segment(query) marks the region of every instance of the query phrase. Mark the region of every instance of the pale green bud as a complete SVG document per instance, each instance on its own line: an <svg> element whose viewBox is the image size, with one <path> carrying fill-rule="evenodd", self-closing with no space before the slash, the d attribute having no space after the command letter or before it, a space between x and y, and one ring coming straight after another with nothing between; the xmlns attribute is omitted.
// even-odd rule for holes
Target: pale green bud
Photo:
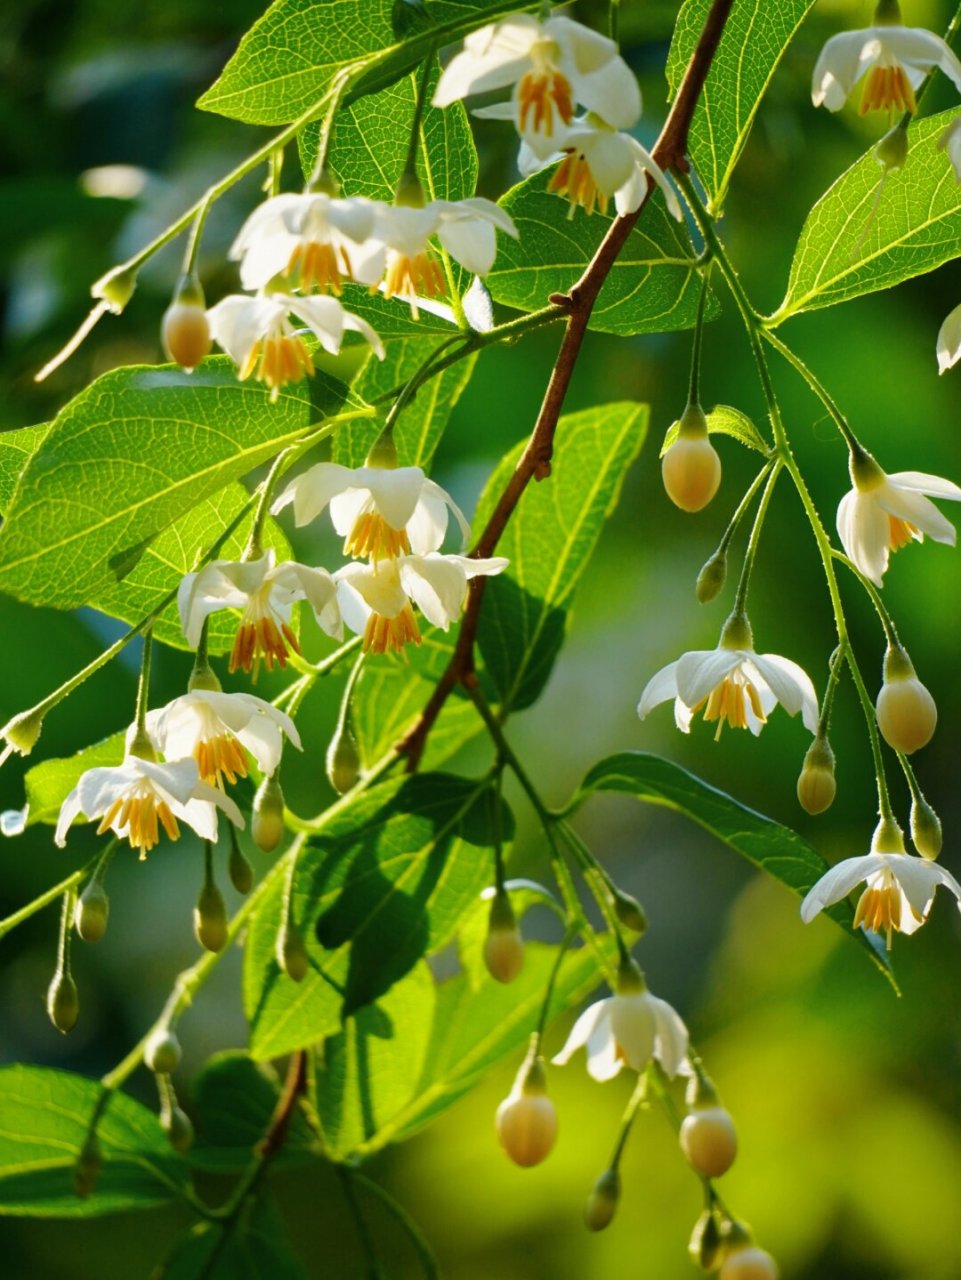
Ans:
<svg viewBox="0 0 961 1280"><path fill-rule="evenodd" d="M586 1226L592 1231L599 1231L605 1229L613 1219L617 1208L621 1189L619 1172L615 1169L609 1168L599 1176L589 1195L584 1208L584 1218Z"/></svg>
<svg viewBox="0 0 961 1280"><path fill-rule="evenodd" d="M836 794L835 763L834 753L826 739L816 737L805 756L803 766L797 782L797 792L799 803L810 815L817 815L828 809L833 802Z"/></svg>
<svg viewBox="0 0 961 1280"><path fill-rule="evenodd" d="M276 958L281 969L296 983L302 982L310 970L310 962L303 936L295 924L288 918L278 933L276 945Z"/></svg>
<svg viewBox="0 0 961 1280"><path fill-rule="evenodd" d="M19 754L26 755L31 752L39 737L42 729L43 719L36 711L27 711L19 714L6 723L0 735Z"/></svg>
<svg viewBox="0 0 961 1280"><path fill-rule="evenodd" d="M484 961L488 971L495 980L505 985L513 982L524 966L524 943L508 894L500 888L492 899L488 921L488 929L483 948Z"/></svg>
<svg viewBox="0 0 961 1280"><path fill-rule="evenodd" d="M697 577L695 590L697 600L702 604L708 603L715 599L724 587L727 574L727 553L719 550L703 565Z"/></svg>
<svg viewBox="0 0 961 1280"><path fill-rule="evenodd" d="M159 1028L148 1037L144 1047L144 1062L150 1070L158 1074L168 1075L175 1071L181 1060L182 1052L179 1040L173 1031L168 1028Z"/></svg>
<svg viewBox="0 0 961 1280"><path fill-rule="evenodd" d="M101 882L94 877L88 883L75 905L74 922L79 937L85 942L92 943L99 941L106 931L109 912L109 900Z"/></svg>
<svg viewBox="0 0 961 1280"><path fill-rule="evenodd" d="M924 798L913 800L910 817L910 824L912 840L919 854L929 859L936 859L942 850L942 825L937 814Z"/></svg>
<svg viewBox="0 0 961 1280"><path fill-rule="evenodd" d="M175 1102L161 1111L160 1120L161 1126L164 1130L172 1147L179 1152L184 1153L191 1147L194 1139L194 1128L188 1116Z"/></svg>
<svg viewBox="0 0 961 1280"><path fill-rule="evenodd" d="M220 889L212 882L207 882L203 886L194 911L194 930L198 941L207 951L220 952L227 943L228 923L226 904Z"/></svg>
<svg viewBox="0 0 961 1280"><path fill-rule="evenodd" d="M632 896L620 890L615 886L611 886L611 892L614 902L616 916L620 923L629 930L640 935L647 931L647 917L639 902Z"/></svg>
<svg viewBox="0 0 961 1280"><path fill-rule="evenodd" d="M121 314L135 291L137 279L137 271L133 268L116 267L97 280L91 287L92 296L103 301L113 314Z"/></svg>
<svg viewBox="0 0 961 1280"><path fill-rule="evenodd" d="M695 1110L686 1116L680 1128L679 1140L682 1151L693 1168L704 1177L713 1178L719 1177L726 1173L733 1163L737 1153L737 1135L731 1116L723 1107L710 1107Z"/></svg>
<svg viewBox="0 0 961 1280"><path fill-rule="evenodd" d="M284 797L277 775L271 775L263 780L255 796L252 811L251 831L254 841L261 850L269 853L276 849L284 836Z"/></svg>
<svg viewBox="0 0 961 1280"><path fill-rule="evenodd" d="M251 889L253 882L253 869L244 855L231 827L231 847L228 865L228 872L231 883L238 893L246 895Z"/></svg>
<svg viewBox="0 0 961 1280"><path fill-rule="evenodd" d="M47 1011L52 1024L63 1034L69 1033L76 1025L79 1015L79 999L77 987L71 973L57 970L47 991Z"/></svg>
<svg viewBox="0 0 961 1280"><path fill-rule="evenodd" d="M708 1272L714 1270L720 1258L722 1243L721 1230L715 1212L705 1209L696 1222L689 1242L688 1251L693 1263Z"/></svg>
<svg viewBox="0 0 961 1280"><path fill-rule="evenodd" d="M360 779L360 759L356 740L345 717L338 726L334 736L330 743L326 757L326 772L332 787L340 794L344 794L352 789Z"/></svg>

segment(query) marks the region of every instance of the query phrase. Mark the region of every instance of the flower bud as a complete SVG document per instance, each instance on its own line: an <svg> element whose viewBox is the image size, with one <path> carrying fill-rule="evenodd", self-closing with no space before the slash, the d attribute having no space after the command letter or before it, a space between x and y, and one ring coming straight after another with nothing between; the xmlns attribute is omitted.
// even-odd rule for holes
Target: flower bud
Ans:
<svg viewBox="0 0 961 1280"><path fill-rule="evenodd" d="M609 1168L599 1176L592 1189L585 1204L584 1215L585 1224L591 1232L605 1229L614 1218L620 1195L620 1177L617 1169Z"/></svg>
<svg viewBox="0 0 961 1280"><path fill-rule="evenodd" d="M751 1244L727 1255L719 1273L719 1280L778 1280L779 1271L773 1258L769 1253Z"/></svg>
<svg viewBox="0 0 961 1280"><path fill-rule="evenodd" d="M394 469L398 467L398 456L392 430L382 431L377 438L369 451L364 464L367 468Z"/></svg>
<svg viewBox="0 0 961 1280"><path fill-rule="evenodd" d="M893 749L910 754L926 745L933 735L937 720L937 708L932 695L918 679L909 658L903 650L889 648L884 662L884 681L876 703L876 715L879 728L886 741Z"/></svg>
<svg viewBox="0 0 961 1280"><path fill-rule="evenodd" d="M554 1145L557 1129L556 1109L547 1094L545 1072L542 1058L537 1056L527 1059L522 1066L511 1092L498 1107L495 1120L496 1131L502 1150L519 1167L531 1167L540 1163L548 1156Z"/></svg>
<svg viewBox="0 0 961 1280"><path fill-rule="evenodd" d="M913 800L910 817L910 825L912 840L919 854L929 859L936 859L942 850L942 826L938 815L922 796Z"/></svg>
<svg viewBox="0 0 961 1280"><path fill-rule="evenodd" d="M251 831L254 841L261 850L268 853L276 849L284 834L284 798L278 777L274 774L264 778L255 796L252 811Z"/></svg>
<svg viewBox="0 0 961 1280"><path fill-rule="evenodd" d="M99 1142L95 1133L90 1133L86 1139L73 1168L73 1180L74 1192L78 1198L87 1199L94 1191L103 1163Z"/></svg>
<svg viewBox="0 0 961 1280"><path fill-rule="evenodd" d="M806 812L812 815L820 814L830 807L836 795L835 764L834 753L826 739L817 736L806 753L801 773L797 783L797 793L799 802Z"/></svg>
<svg viewBox="0 0 961 1280"><path fill-rule="evenodd" d="M194 1128L188 1116L177 1104L174 1103L163 1108L160 1115L160 1123L168 1138L171 1145L177 1152L185 1153L191 1146L194 1139Z"/></svg>
<svg viewBox="0 0 961 1280"><path fill-rule="evenodd" d="M103 936L107 928L109 909L109 900L99 879L94 877L88 883L75 905L74 922L79 937L85 942L92 943L99 941Z"/></svg>
<svg viewBox="0 0 961 1280"><path fill-rule="evenodd" d="M166 310L162 319L161 332L162 344L167 357L187 372L192 372L211 349L212 339L207 313L203 303L191 303L184 301L174 301Z"/></svg>
<svg viewBox="0 0 961 1280"><path fill-rule="evenodd" d="M689 1163L702 1176L712 1178L721 1177L733 1164L737 1151L737 1135L732 1119L728 1111L720 1106L694 1110L687 1115L681 1125L679 1136L680 1146Z"/></svg>
<svg viewBox="0 0 961 1280"><path fill-rule="evenodd" d="M727 572L727 556L725 551L717 551L702 567L697 577L695 590L697 600L702 604L706 604L712 601L722 590L726 580Z"/></svg>
<svg viewBox="0 0 961 1280"><path fill-rule="evenodd" d="M395 190L394 199L394 204L399 207L424 208L426 201L423 187L415 172L406 169L400 179Z"/></svg>
<svg viewBox="0 0 961 1280"><path fill-rule="evenodd" d="M94 298L101 299L113 314L121 314L135 291L137 276L136 269L117 267L112 269L95 282L91 287L91 294Z"/></svg>
<svg viewBox="0 0 961 1280"><path fill-rule="evenodd" d="M513 982L524 966L524 943L507 893L499 887L492 901L489 914L488 929L483 948L483 957L488 971L495 980L505 985Z"/></svg>
<svg viewBox="0 0 961 1280"><path fill-rule="evenodd" d="M244 856L232 826L231 829L231 848L228 865L228 874L232 885L238 893L245 895L250 892L253 882L253 871L251 865Z"/></svg>
<svg viewBox="0 0 961 1280"><path fill-rule="evenodd" d="M161 1028L153 1032L148 1038L144 1047L144 1062L150 1070L158 1074L169 1075L178 1067L182 1056L182 1050L178 1037L168 1028Z"/></svg>
<svg viewBox="0 0 961 1280"><path fill-rule="evenodd" d="M907 132L899 123L887 132L877 144L874 149L875 157L886 173L901 170L906 160L909 146Z"/></svg>
<svg viewBox="0 0 961 1280"><path fill-rule="evenodd" d="M52 1024L63 1034L69 1033L77 1023L79 1012L79 999L77 987L71 973L59 970L55 974L47 991L47 1011Z"/></svg>
<svg viewBox="0 0 961 1280"><path fill-rule="evenodd" d="M646 932L647 926L647 917L639 902L632 896L612 886L611 890L614 901L615 913L619 922L628 929L640 935Z"/></svg>
<svg viewBox="0 0 961 1280"><path fill-rule="evenodd" d="M31 752L39 737L42 729L43 718L34 711L26 711L11 718L0 732L0 736L19 754L26 755Z"/></svg>
<svg viewBox="0 0 961 1280"><path fill-rule="evenodd" d="M197 939L201 946L212 952L219 952L227 945L228 921L226 905L222 894L216 884L208 880L202 888L194 913L194 928Z"/></svg>
<svg viewBox="0 0 961 1280"><path fill-rule="evenodd" d="M689 404L679 422L677 439L668 447L662 458L662 478L666 494L676 506L688 512L697 512L707 506L717 491L721 478L721 461L709 439L706 417L698 405Z"/></svg>
<svg viewBox="0 0 961 1280"><path fill-rule="evenodd" d="M300 983L307 975L310 968L309 958L303 936L295 924L288 917L278 933L275 951L277 961L282 970L294 981Z"/></svg>
<svg viewBox="0 0 961 1280"><path fill-rule="evenodd" d="M707 1208L700 1216L695 1224L688 1246L688 1250L691 1261L705 1271L713 1271L719 1260L722 1244L721 1230L715 1213Z"/></svg>
<svg viewBox="0 0 961 1280"><path fill-rule="evenodd" d="M339 725L329 745L326 757L326 770L328 779L337 794L344 794L352 789L360 779L360 759L356 740L345 717Z"/></svg>

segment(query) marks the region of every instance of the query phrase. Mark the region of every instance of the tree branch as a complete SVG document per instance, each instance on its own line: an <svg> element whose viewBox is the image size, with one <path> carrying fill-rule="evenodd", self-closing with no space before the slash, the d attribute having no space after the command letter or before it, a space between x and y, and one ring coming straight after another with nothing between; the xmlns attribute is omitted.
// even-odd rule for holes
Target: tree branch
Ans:
<svg viewBox="0 0 961 1280"><path fill-rule="evenodd" d="M568 311L568 319L535 426L523 452L471 554L477 559L491 556L531 479L542 480L550 475L555 432L596 299L623 246L640 217L654 188L651 180L638 210L615 219L588 266L566 295L551 295L549 302ZM713 0L703 29L671 109L652 154L662 168L687 172L686 147L691 120L734 0ZM474 647L487 578L480 576L471 581L467 602L453 655L416 724L399 745L398 750L407 757L408 772L416 770L430 732L448 697L474 671Z"/></svg>

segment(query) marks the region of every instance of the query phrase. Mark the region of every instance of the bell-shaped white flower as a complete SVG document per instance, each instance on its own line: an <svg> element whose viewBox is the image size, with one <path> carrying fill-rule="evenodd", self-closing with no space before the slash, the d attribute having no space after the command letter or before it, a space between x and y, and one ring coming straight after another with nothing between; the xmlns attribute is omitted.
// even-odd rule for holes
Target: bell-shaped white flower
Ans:
<svg viewBox="0 0 961 1280"><path fill-rule="evenodd" d="M451 256L474 275L484 276L490 271L496 256L496 229L517 238L518 232L510 216L492 201L477 197L456 201L431 201L421 206L404 204L380 206L378 217L378 235L387 250L386 273L383 289L386 297L401 296L410 302L412 313L417 316L416 296L436 297L446 294L447 287L442 268L429 243L434 236Z"/></svg>
<svg viewBox="0 0 961 1280"><path fill-rule="evenodd" d="M885 934L888 950L894 930L910 936L927 920L938 885L943 885L955 896L961 911L961 886L953 876L935 861L901 852L873 851L866 855L843 860L818 880L803 900L800 908L802 920L807 924L821 911L845 898L858 884L865 882L865 887L857 906L854 924L868 931Z"/></svg>
<svg viewBox="0 0 961 1280"><path fill-rule="evenodd" d="M588 1072L595 1080L603 1082L612 1078L625 1066L641 1073L652 1059L657 1059L668 1076L672 1078L681 1070L688 1051L688 1033L685 1024L670 1004L650 994L636 966L622 966L615 994L591 1005L576 1021L563 1048L552 1060L556 1064L565 1065L577 1050L586 1046Z"/></svg>
<svg viewBox="0 0 961 1280"><path fill-rule="evenodd" d="M605 212L612 197L619 215L635 212L641 205L651 180L663 191L669 211L679 221L683 216L678 198L669 180L648 151L632 135L614 130L596 116L588 115L559 134L556 148L562 155L548 188L571 201L571 217L579 205L591 214L596 204ZM535 153L523 149L518 163L523 173L539 166Z"/></svg>
<svg viewBox="0 0 961 1280"><path fill-rule="evenodd" d="M342 624L334 579L326 570L289 562L276 563L273 549L254 561L213 561L197 572L185 575L178 590L178 607L185 637L194 648L199 643L204 620L212 613L224 609L238 610L242 614L228 670L259 668L261 659L271 671L275 660L283 669L292 650L299 655L299 644L290 624L293 604L301 599L308 602L321 628L337 640L342 636Z"/></svg>
<svg viewBox="0 0 961 1280"><path fill-rule="evenodd" d="M961 306L958 306L946 317L941 326L937 337L936 350L939 372L943 374L955 365L961 356ZM961 152L961 143L958 150Z"/></svg>
<svg viewBox="0 0 961 1280"><path fill-rule="evenodd" d="M217 809L221 808L236 826L243 828L244 821L235 803L220 790L201 780L196 760L190 758L167 763L161 763L128 754L121 765L114 767L97 767L84 772L61 806L54 839L59 848L65 846L68 829L75 818L81 814L88 820L100 819L98 835L110 829L140 851L141 858L159 842L161 828L173 841L179 837L178 819L191 827L201 838L213 841L217 836Z"/></svg>
<svg viewBox="0 0 961 1280"><path fill-rule="evenodd" d="M292 720L268 702L253 695L196 688L147 715L147 731L167 760L181 760L192 756L197 763L201 780L223 789L224 779L231 784L248 773L245 750L250 752L263 775L272 775L280 763L284 734L299 750L301 746L299 734Z"/></svg>
<svg viewBox="0 0 961 1280"><path fill-rule="evenodd" d="M456 503L444 489L426 477L421 467L384 467L366 466L352 469L333 463L319 463L292 481L272 505L274 515L291 503L297 527L310 523L328 506L335 531L344 538L344 554L356 557L370 556L375 561L412 552L421 555L438 550L444 541L450 510L459 526L464 546L470 535L469 525Z"/></svg>
<svg viewBox="0 0 961 1280"><path fill-rule="evenodd" d="M931 69L938 67L961 91L961 62L941 37L924 29L889 24L841 33L830 38L823 47L814 69L812 84L812 100L815 106L825 105L831 111L840 111L856 84L866 77L860 107L861 115L872 109L916 112L915 91Z"/></svg>
<svg viewBox="0 0 961 1280"><path fill-rule="evenodd" d="M238 375L241 380L254 376L270 389L272 400L276 398L282 386L314 372L313 361L303 337L296 333L290 319L291 313L313 333L325 350L334 355L338 354L346 330L358 332L371 346L378 358L384 358L384 349L379 337L366 321L346 310L336 298L323 296L297 297L279 292L256 296L232 295L224 298L208 311L211 335L238 367Z"/></svg>
<svg viewBox="0 0 961 1280"><path fill-rule="evenodd" d="M961 182L961 115L958 115L940 135L937 142L937 147L945 151L954 170L956 180Z"/></svg>
<svg viewBox="0 0 961 1280"><path fill-rule="evenodd" d="M641 115L641 95L636 79L620 55L615 42L566 17L554 16L542 21L528 14L513 14L466 37L463 51L456 55L440 77L433 104L441 107L468 95L513 86L512 101L504 105L523 140L544 158L556 148L558 131L573 120L575 103L596 114L616 128L630 128ZM482 109L477 115L492 115L491 109Z"/></svg>
<svg viewBox="0 0 961 1280"><path fill-rule="evenodd" d="M288 193L275 196L258 206L243 225L229 252L230 259L241 261L240 276L244 289L260 289L278 276L306 292L329 289L339 294L344 279L371 286L382 277L386 255L383 245L374 238L377 203L362 197L339 198L320 192L299 194Z"/></svg>
<svg viewBox="0 0 961 1280"><path fill-rule="evenodd" d="M510 562L500 557L481 559L433 552L425 555L403 555L373 564L357 562L346 565L335 574L339 602L344 621L352 631L363 636L364 652L382 653L402 650L407 643L420 644L421 636L412 607L415 603L430 623L446 631L459 616L466 600L468 581L476 576L499 574Z"/></svg>
<svg viewBox="0 0 961 1280"><path fill-rule="evenodd" d="M772 710L779 702L791 716L800 711L803 724L813 735L818 728L818 701L811 679L798 664L780 655L755 653L750 628L744 619L734 615L724 626L719 646L714 650L688 652L656 673L645 687L637 709L642 720L656 706L673 698L676 724L685 733L689 732L693 716L703 708L705 721L718 721L717 738L725 722L735 728L748 728L755 736L759 734Z"/></svg>
<svg viewBox="0 0 961 1280"><path fill-rule="evenodd" d="M880 587L891 553L927 535L936 541L953 546L956 541L956 529L930 501L930 497L956 501L961 500L961 488L952 482L937 476L913 471L888 474L872 459L864 455L851 461L852 489L841 499L837 514L837 529L844 551L864 576Z"/></svg>

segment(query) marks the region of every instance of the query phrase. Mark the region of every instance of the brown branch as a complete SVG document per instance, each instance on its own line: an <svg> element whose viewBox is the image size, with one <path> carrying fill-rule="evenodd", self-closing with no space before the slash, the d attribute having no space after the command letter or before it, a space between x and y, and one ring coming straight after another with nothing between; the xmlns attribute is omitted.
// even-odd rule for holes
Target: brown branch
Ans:
<svg viewBox="0 0 961 1280"><path fill-rule="evenodd" d="M306 1092L307 1080L307 1055L306 1050L301 1049L294 1052L290 1058L286 1077L267 1131L257 1146L257 1154L263 1164L272 1159L282 1148L299 1099Z"/></svg>
<svg viewBox="0 0 961 1280"><path fill-rule="evenodd" d="M530 480L542 480L550 475L554 436L590 317L600 290L654 189L651 180L638 210L615 219L588 266L566 295L552 295L549 301L569 312L565 331L533 431L522 454L471 554L482 559L492 555ZM713 0L696 48L652 154L661 168L688 172L686 154L691 119L734 1ZM407 757L407 771L416 771L430 732L448 697L474 670L474 648L486 581L483 575L471 580L467 603L453 655L416 724L399 745L398 750Z"/></svg>

